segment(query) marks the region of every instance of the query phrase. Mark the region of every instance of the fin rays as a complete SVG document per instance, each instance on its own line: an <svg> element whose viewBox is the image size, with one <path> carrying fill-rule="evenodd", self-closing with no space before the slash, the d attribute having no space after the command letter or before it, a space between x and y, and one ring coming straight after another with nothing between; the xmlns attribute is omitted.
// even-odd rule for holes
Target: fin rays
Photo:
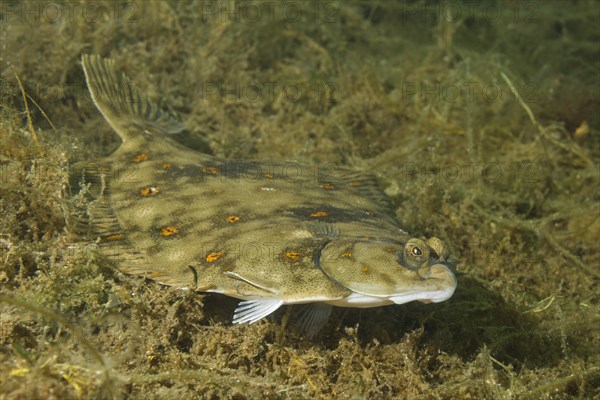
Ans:
<svg viewBox="0 0 600 400"><path fill-rule="evenodd" d="M134 84L123 74L116 70L114 60L106 59L96 55L83 55L82 62L87 84L92 99L107 121L124 140L140 134L139 130L131 127L141 127L145 130L154 131L163 134L174 134L183 131L186 127L171 115L161 109L154 103L144 96Z"/></svg>
<svg viewBox="0 0 600 400"><path fill-rule="evenodd" d="M325 325L329 319L333 308L333 306L325 303L310 303L308 304L302 305L298 313L298 323L302 332L306 334L310 338L315 337Z"/></svg>
<svg viewBox="0 0 600 400"><path fill-rule="evenodd" d="M254 323L276 311L283 303L283 301L279 299L264 299L260 300L253 300L240 302L234 313L233 322L235 324L246 323Z"/></svg>

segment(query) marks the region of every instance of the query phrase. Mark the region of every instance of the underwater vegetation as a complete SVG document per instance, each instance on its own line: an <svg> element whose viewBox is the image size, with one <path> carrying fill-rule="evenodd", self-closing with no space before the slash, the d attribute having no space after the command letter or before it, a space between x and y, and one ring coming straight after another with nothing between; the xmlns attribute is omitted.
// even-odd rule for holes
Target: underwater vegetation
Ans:
<svg viewBox="0 0 600 400"><path fill-rule="evenodd" d="M8 1L0 3L0 90L0 398L222 398L591 399L600 397L600 179L599 6L597 2L478 2L301 2L167 1L114 3L107 1L63 2ZM111 57L144 92L184 120L188 130L174 137L189 147L221 157L333 164L374 174L392 202L398 222L408 232L442 239L455 255L458 286L452 299L440 304L411 304L365 309L337 309L318 337L306 338L294 327L293 307L283 308L271 317L251 325L230 324L237 301L218 295L181 291L119 272L97 252L97 242L77 240L68 229L72 208L86 208L86 197L69 194L75 164L109 155L121 142L89 100L80 61L82 53Z"/></svg>

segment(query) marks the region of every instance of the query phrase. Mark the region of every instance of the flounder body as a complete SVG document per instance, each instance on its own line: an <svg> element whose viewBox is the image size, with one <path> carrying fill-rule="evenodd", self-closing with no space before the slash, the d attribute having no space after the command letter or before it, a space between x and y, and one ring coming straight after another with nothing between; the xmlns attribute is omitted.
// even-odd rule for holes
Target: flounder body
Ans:
<svg viewBox="0 0 600 400"><path fill-rule="evenodd" d="M456 280L446 265L450 256L444 244L434 237L426 241L411 237L400 228L388 206L386 198L373 178L350 170L294 163L225 160L188 149L167 136L184 130L182 125L143 96L127 78L116 70L113 61L96 56L83 56L82 62L89 90L96 106L124 142L111 156L97 162L82 165L83 181L89 183L85 191L89 204L77 223L77 231L97 239L102 252L113 259L119 269L127 273L142 275L172 286L208 292L216 292L244 300L235 311L233 323L258 321L284 304L311 303L307 318L309 329L317 329L326 321L332 306L370 307L414 301L437 302L448 299L455 290Z"/></svg>

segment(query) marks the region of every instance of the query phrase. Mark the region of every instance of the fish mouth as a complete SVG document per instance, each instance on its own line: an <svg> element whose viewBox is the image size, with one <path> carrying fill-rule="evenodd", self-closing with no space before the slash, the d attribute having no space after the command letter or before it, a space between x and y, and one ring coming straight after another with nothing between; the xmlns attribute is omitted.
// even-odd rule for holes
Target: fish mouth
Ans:
<svg viewBox="0 0 600 400"><path fill-rule="evenodd" d="M396 304L402 304L416 300L425 303L436 303L444 301L450 298L454 293L457 286L457 282L455 276L445 264L435 264L430 267L426 274L421 274L427 285L420 290L416 290L404 293L400 295L391 296L390 299Z"/></svg>

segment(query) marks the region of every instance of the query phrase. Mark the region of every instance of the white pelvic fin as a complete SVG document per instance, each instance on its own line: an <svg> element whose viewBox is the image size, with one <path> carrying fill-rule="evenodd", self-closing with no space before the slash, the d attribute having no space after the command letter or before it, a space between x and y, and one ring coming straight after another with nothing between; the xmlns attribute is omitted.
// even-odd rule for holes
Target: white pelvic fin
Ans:
<svg viewBox="0 0 600 400"><path fill-rule="evenodd" d="M279 299L263 299L261 300L253 300L240 302L234 313L233 322L234 324L245 323L252 323L256 322L277 310L283 303L283 301Z"/></svg>
<svg viewBox="0 0 600 400"><path fill-rule="evenodd" d="M300 326L300 330L310 338L314 337L326 324L334 306L324 303L309 303L302 306L299 312L299 317L298 322Z"/></svg>

